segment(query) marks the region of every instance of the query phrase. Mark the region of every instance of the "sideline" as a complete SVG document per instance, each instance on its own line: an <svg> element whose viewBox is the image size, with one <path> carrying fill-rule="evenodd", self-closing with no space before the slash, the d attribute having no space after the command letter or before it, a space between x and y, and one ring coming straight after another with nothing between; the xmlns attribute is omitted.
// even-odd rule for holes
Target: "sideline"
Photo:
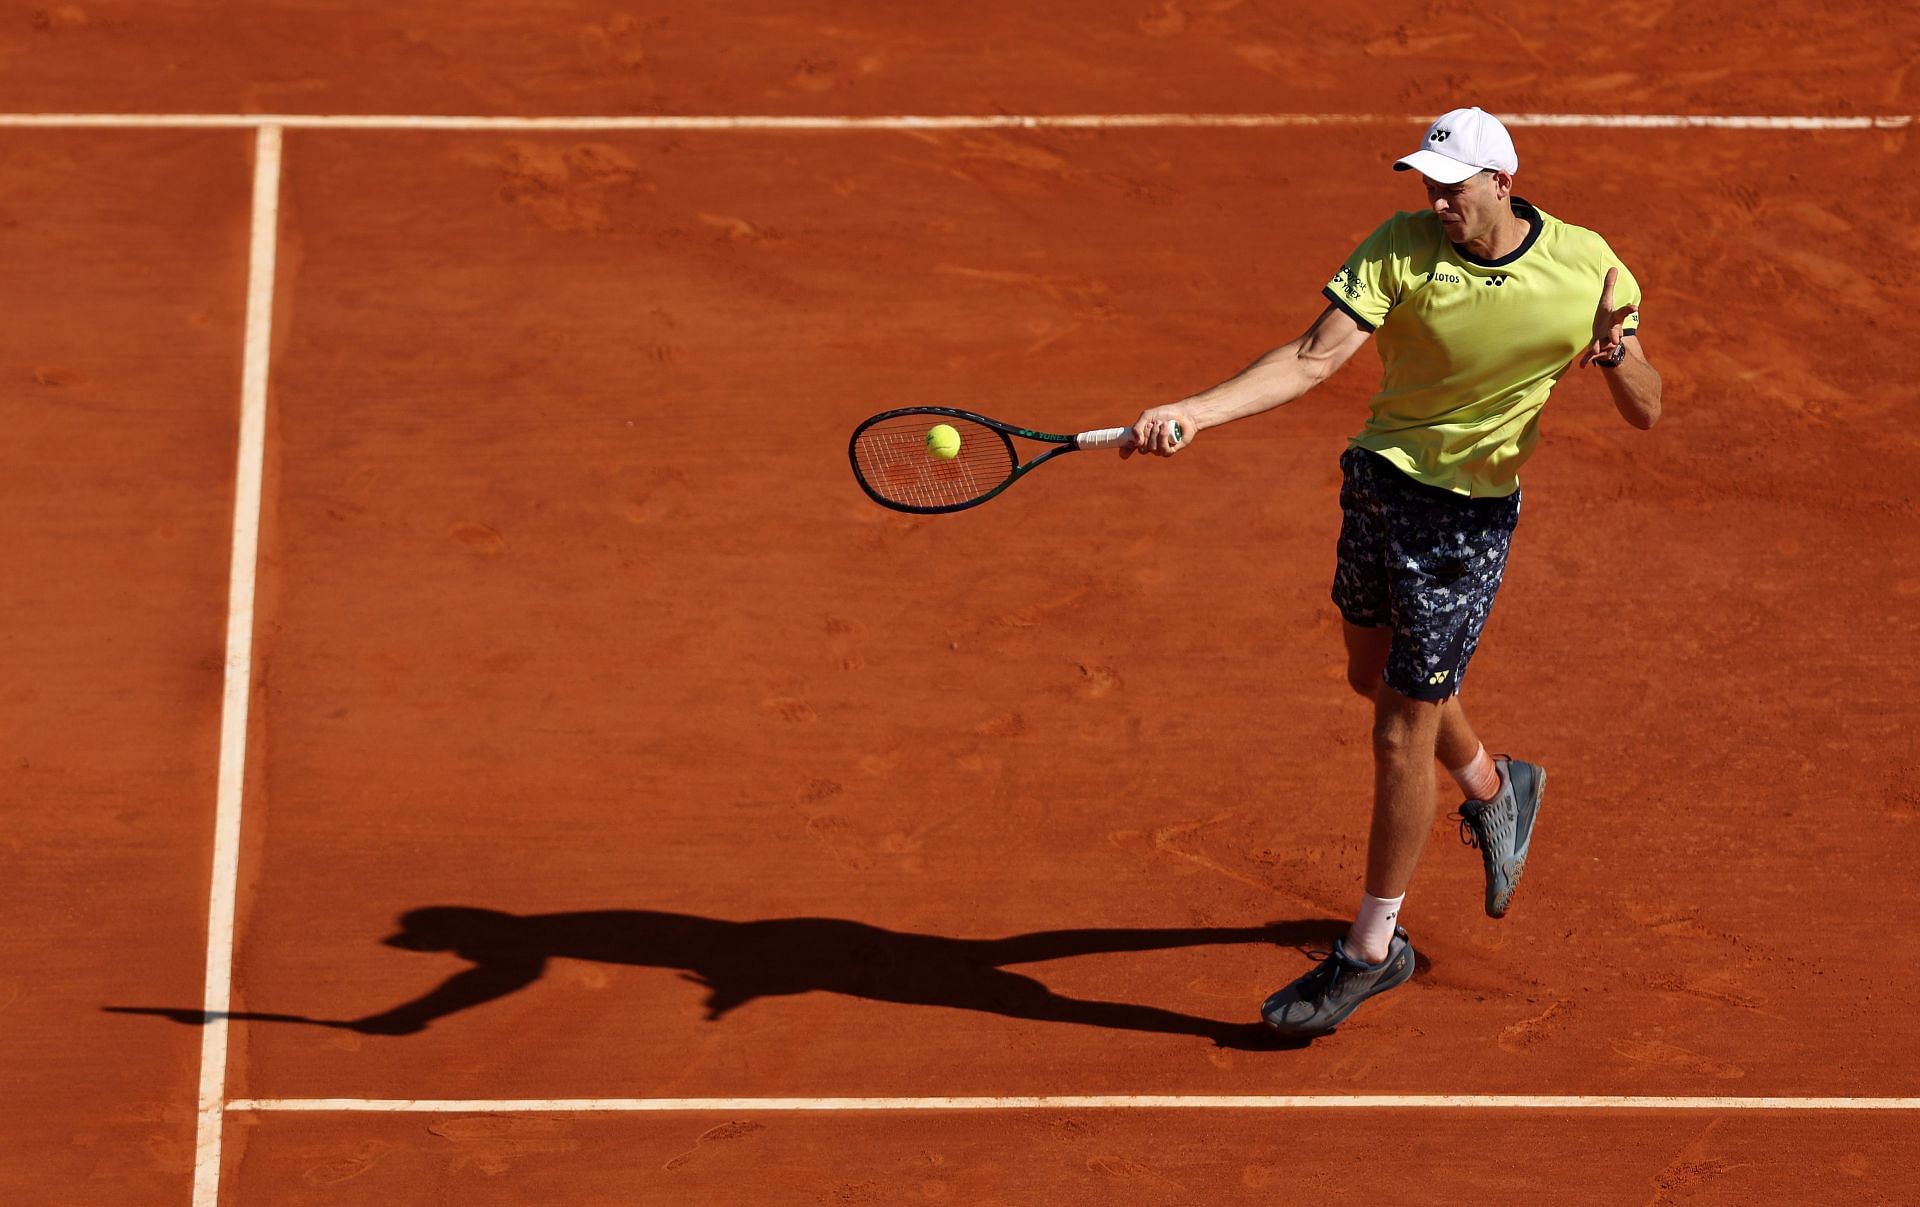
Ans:
<svg viewBox="0 0 1920 1207"><path fill-rule="evenodd" d="M236 901L250 690L267 394L281 168L281 131L275 125L262 125L256 134L248 279L222 709L209 911L195 1155L194 1207L217 1207L227 1072Z"/></svg>

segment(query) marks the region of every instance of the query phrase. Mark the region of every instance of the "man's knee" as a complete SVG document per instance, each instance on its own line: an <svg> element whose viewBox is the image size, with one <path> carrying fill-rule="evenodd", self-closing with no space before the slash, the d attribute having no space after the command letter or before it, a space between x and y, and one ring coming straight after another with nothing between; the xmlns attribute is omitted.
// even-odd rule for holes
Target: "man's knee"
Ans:
<svg viewBox="0 0 1920 1207"><path fill-rule="evenodd" d="M1377 718L1372 735L1374 751L1379 758L1390 760L1415 757L1420 754L1420 735L1415 726L1404 718ZM1431 749L1423 752L1430 757Z"/></svg>
<svg viewBox="0 0 1920 1207"><path fill-rule="evenodd" d="M1385 760L1425 760L1433 757L1437 741L1441 707L1439 703L1409 699L1382 683L1375 690L1376 707L1372 737L1376 757Z"/></svg>

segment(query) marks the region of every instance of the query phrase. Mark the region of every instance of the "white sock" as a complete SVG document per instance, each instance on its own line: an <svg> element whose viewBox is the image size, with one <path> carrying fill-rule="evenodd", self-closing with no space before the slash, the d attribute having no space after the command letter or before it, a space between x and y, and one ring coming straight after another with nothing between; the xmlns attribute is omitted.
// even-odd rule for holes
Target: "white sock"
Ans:
<svg viewBox="0 0 1920 1207"><path fill-rule="evenodd" d="M1377 964L1386 959L1405 894L1388 900L1363 893L1363 899L1346 939L1346 947L1349 954L1370 964Z"/></svg>

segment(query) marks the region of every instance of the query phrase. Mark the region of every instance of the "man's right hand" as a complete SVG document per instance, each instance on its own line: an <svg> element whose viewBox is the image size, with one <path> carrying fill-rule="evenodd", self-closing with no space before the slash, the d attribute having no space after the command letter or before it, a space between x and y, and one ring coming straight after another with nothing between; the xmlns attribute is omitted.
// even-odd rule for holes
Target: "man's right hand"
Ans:
<svg viewBox="0 0 1920 1207"><path fill-rule="evenodd" d="M1164 457L1171 456L1188 446L1200 429L1189 408L1179 403L1152 408L1144 412L1133 426L1132 440L1120 448L1121 457L1126 458L1138 453L1150 453Z"/></svg>

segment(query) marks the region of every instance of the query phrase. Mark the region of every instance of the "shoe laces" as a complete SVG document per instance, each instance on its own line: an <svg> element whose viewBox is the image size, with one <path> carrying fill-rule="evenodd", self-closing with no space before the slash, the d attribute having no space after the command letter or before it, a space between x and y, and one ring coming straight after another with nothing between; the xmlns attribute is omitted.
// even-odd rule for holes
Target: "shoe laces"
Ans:
<svg viewBox="0 0 1920 1207"><path fill-rule="evenodd" d="M1456 812L1449 815L1449 819L1459 822L1459 833L1462 844L1469 847L1486 850L1488 845L1512 840L1514 821L1509 810L1498 807L1495 802L1467 802Z"/></svg>
<svg viewBox="0 0 1920 1207"><path fill-rule="evenodd" d="M1320 961L1316 968L1302 978L1303 986L1313 988L1316 998L1331 994L1348 965L1348 960L1330 949L1309 949L1305 954Z"/></svg>
<svg viewBox="0 0 1920 1207"><path fill-rule="evenodd" d="M1458 822L1459 828L1459 835L1462 845L1477 849L1482 845L1473 824L1480 817L1477 810L1471 817L1464 810L1451 813L1448 819Z"/></svg>

